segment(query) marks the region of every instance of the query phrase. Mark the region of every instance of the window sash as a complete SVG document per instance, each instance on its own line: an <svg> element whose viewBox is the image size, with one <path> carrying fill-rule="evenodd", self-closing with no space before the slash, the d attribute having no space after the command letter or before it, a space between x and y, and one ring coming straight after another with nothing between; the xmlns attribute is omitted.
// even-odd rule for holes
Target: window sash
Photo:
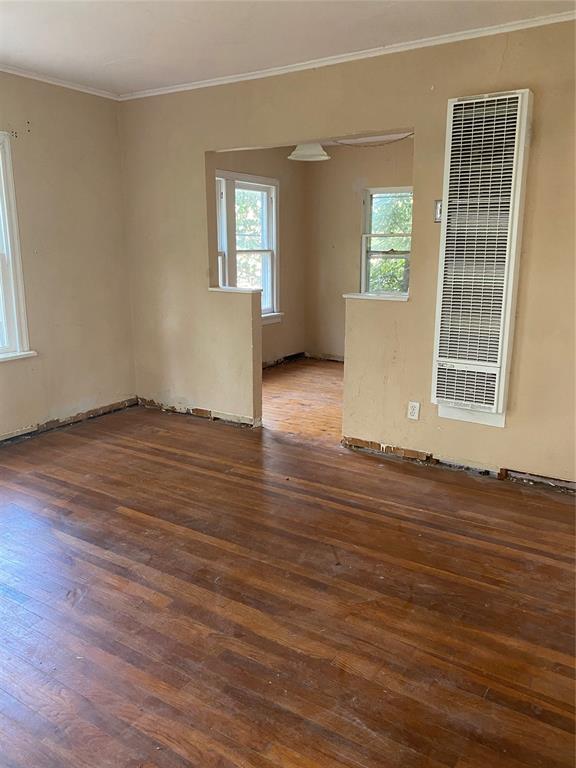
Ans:
<svg viewBox="0 0 576 768"><path fill-rule="evenodd" d="M377 234L372 231L373 211L374 197L399 196L410 197L413 201L413 189L410 187L402 187L400 188L391 188L371 189L366 191L365 203L366 207L366 225L364 230L366 234ZM396 237L403 236L411 236L411 229L409 233L404 234L393 232L387 234Z"/></svg>
<svg viewBox="0 0 576 768"><path fill-rule="evenodd" d="M387 251L373 250L367 250L366 253L368 258L376 258L392 260L397 259L403 258L409 260L412 251L399 251L391 250Z"/></svg>
<svg viewBox="0 0 576 768"><path fill-rule="evenodd" d="M388 252L368 251L365 262L365 282L366 290L363 292L370 293L404 295L408 295L410 270L410 252L395 252L391 254ZM402 284L400 290L370 290L371 286L371 276L373 262L386 262L403 261Z"/></svg>
<svg viewBox="0 0 576 768"><path fill-rule="evenodd" d="M377 237L382 237L382 235L370 235L362 235L362 259L361 292L366 293L377 293L383 295L389 294L400 295L407 295L409 288L410 264L411 254L411 250L391 250L373 249L369 247L372 238ZM371 279L372 265L376 260L381 261L391 261L404 260L404 266L402 280L402 286L400 290L371 290Z"/></svg>
<svg viewBox="0 0 576 768"><path fill-rule="evenodd" d="M272 248L273 220L273 194L271 188L268 186L253 184L246 182L236 181L234 187L234 207L236 204L236 192L239 190L253 191L259 193L262 197L263 202L261 220L261 243L262 247L260 250ZM238 236L242 237L245 233L240 233L236 232L235 245L236 243L236 252L252 250L250 248L238 248Z"/></svg>

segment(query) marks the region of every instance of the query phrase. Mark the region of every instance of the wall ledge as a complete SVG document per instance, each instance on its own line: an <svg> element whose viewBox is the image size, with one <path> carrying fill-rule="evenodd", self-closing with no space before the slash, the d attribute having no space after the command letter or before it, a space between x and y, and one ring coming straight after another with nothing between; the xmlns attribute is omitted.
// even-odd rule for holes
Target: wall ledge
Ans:
<svg viewBox="0 0 576 768"><path fill-rule="evenodd" d="M235 287L213 287L211 286L207 289L211 292L227 293L244 294L249 294L262 293L262 289L247 289Z"/></svg>
<svg viewBox="0 0 576 768"><path fill-rule="evenodd" d="M25 351L15 352L0 354L0 363L15 360L29 358L37 356L37 352L32 350L27 350Z"/></svg>
<svg viewBox="0 0 576 768"><path fill-rule="evenodd" d="M348 299L374 300L379 301L392 301L407 302L409 299L409 294L395 294L391 293L387 294L361 293L347 293L343 294L343 298Z"/></svg>

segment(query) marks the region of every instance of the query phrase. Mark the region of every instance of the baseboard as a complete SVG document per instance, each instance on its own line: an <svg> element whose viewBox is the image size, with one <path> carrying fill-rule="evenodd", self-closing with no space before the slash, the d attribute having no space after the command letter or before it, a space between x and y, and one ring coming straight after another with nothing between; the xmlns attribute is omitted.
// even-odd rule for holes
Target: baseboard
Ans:
<svg viewBox="0 0 576 768"><path fill-rule="evenodd" d="M31 436L39 434L68 426L72 424L81 422L134 406L138 404L138 400L135 396L113 403L102 406L61 419L55 419L18 430L0 436L0 442L3 442L25 436Z"/></svg>

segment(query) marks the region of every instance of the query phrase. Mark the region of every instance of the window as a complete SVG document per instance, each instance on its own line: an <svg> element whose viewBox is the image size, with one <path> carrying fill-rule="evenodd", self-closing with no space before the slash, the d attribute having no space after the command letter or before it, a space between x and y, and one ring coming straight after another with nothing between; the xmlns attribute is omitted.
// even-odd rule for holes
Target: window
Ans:
<svg viewBox="0 0 576 768"><path fill-rule="evenodd" d="M218 266L220 286L262 290L261 308L263 316L279 312L278 297L277 205L278 184L275 180L217 171L216 183L218 240Z"/></svg>
<svg viewBox="0 0 576 768"><path fill-rule="evenodd" d="M0 360L29 353L18 236L15 193L12 172L9 133L0 132Z"/></svg>
<svg viewBox="0 0 576 768"><path fill-rule="evenodd" d="M361 289L363 293L379 294L383 296L389 295L395 297L408 295L411 247L413 194L411 188L393 188L366 190L364 204L365 219L364 232L362 239L362 282Z"/></svg>

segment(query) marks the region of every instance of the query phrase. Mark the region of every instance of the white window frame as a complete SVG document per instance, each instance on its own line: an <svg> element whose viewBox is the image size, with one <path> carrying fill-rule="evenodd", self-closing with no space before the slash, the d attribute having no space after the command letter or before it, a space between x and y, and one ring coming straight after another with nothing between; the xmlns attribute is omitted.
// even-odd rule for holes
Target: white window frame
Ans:
<svg viewBox="0 0 576 768"><path fill-rule="evenodd" d="M270 283L271 307L263 308L262 314L263 322L275 322L281 319L279 288L279 259L278 236L279 183L277 179L227 171L215 170L218 265L219 286L225 288L234 288L237 284L237 254L243 252L236 248L235 192L237 188L244 189L254 189L268 192L267 216L268 248L261 251L262 254L270 254ZM250 249L246 252L257 253L259 249Z"/></svg>
<svg viewBox="0 0 576 768"><path fill-rule="evenodd" d="M375 194L409 193L413 194L413 186L407 187L375 187L365 189L363 199L363 232L361 240L361 281L360 290L362 294L382 299L399 300L407 300L409 296L409 280L412 250L392 253L390 258L405 258L408 263L408 283L405 291L375 293L368 290L368 276L369 242L372 237L384 237L388 236L403 237L409 237L412 245L412 233L371 233L372 198Z"/></svg>
<svg viewBox="0 0 576 768"><path fill-rule="evenodd" d="M34 355L30 350L28 332L17 214L10 139L10 133L0 131L0 215L4 225L0 230L0 309L3 313L6 324L6 344L0 347L0 362L6 360Z"/></svg>

